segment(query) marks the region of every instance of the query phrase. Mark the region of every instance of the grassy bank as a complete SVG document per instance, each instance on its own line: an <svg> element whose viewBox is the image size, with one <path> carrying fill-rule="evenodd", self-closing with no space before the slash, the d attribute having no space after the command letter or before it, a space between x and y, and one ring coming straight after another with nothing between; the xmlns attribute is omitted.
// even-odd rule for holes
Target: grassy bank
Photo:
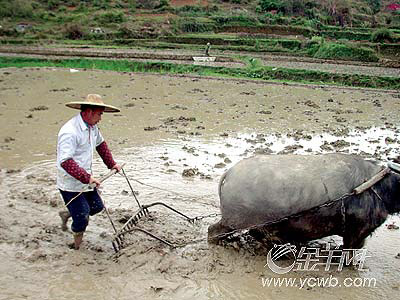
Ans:
<svg viewBox="0 0 400 300"><path fill-rule="evenodd" d="M107 39L85 40L69 40L65 39L57 40L50 40L20 39L6 38L0 39L0 46L32 46L59 47L69 47L76 46L91 47L151 49L179 49L196 52L203 53L208 42L211 44L211 50L214 56L215 53L235 52L239 55L244 52L262 54L275 54L279 53L294 56L366 62L377 62L383 58L395 61L399 61L400 44L388 43L354 43L347 41L332 42L321 37L316 37L306 40L299 40L284 38L246 37L231 35L224 36L212 34L187 35L142 39Z"/></svg>
<svg viewBox="0 0 400 300"><path fill-rule="evenodd" d="M338 74L316 71L288 69L284 68L261 67L256 64L251 64L246 68L232 68L179 64L156 62L140 62L124 60L81 59L46 59L14 57L0 57L0 68L13 67L51 67L74 68L108 70L123 72L149 72L165 74L192 74L206 76L228 77L235 78L267 80L276 80L280 81L339 85L361 87L391 89L400 89L400 78L372 76L352 74Z"/></svg>

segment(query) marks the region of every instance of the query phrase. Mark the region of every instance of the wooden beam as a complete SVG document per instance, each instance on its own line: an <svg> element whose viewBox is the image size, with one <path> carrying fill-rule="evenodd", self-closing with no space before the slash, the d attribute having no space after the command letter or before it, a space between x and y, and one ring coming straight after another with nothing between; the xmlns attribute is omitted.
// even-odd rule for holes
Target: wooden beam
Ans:
<svg viewBox="0 0 400 300"><path fill-rule="evenodd" d="M371 178L360 185L353 190L353 192L356 196L357 195L363 192L368 189L381 180L385 176L389 173L390 173L390 169L386 167L386 168L383 169Z"/></svg>

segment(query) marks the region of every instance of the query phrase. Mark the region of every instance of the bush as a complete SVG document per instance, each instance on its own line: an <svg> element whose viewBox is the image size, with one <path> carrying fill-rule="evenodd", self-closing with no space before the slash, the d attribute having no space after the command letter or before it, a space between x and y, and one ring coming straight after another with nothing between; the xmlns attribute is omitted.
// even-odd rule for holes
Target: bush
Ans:
<svg viewBox="0 0 400 300"><path fill-rule="evenodd" d="M0 27L0 36L15 37L19 35L19 34L15 29L6 27L2 27L1 29Z"/></svg>
<svg viewBox="0 0 400 300"><path fill-rule="evenodd" d="M48 0L47 3L47 7L49 10L53 10L57 8L60 4L60 1L58 0Z"/></svg>
<svg viewBox="0 0 400 300"><path fill-rule="evenodd" d="M307 42L305 46L307 50L306 50L308 55L313 56L316 54L320 47L325 41L326 40L322 37L318 36L313 36L310 41Z"/></svg>
<svg viewBox="0 0 400 300"><path fill-rule="evenodd" d="M37 33L35 37L36 39L40 39L45 40L43 39L48 39L49 37L46 33L42 32L38 32L40 33Z"/></svg>
<svg viewBox="0 0 400 300"><path fill-rule="evenodd" d="M138 34L137 35L138 28L131 26L133 25L124 24L120 26L117 33L118 37L123 38L137 38Z"/></svg>
<svg viewBox="0 0 400 300"><path fill-rule="evenodd" d="M109 1L99 0L94 0L93 2L93 6L101 9L109 9L110 7L109 3L107 2Z"/></svg>
<svg viewBox="0 0 400 300"><path fill-rule="evenodd" d="M102 25L107 25L111 23L122 23L125 21L125 17L122 11L110 11L95 16L95 20L99 22Z"/></svg>
<svg viewBox="0 0 400 300"><path fill-rule="evenodd" d="M263 65L262 61L259 59L258 58L246 57L245 61L247 62L247 65L249 69L260 69Z"/></svg>
<svg viewBox="0 0 400 300"><path fill-rule="evenodd" d="M82 39L84 35L84 33L82 29L79 25L75 24L68 26L65 31L65 38L75 40Z"/></svg>
<svg viewBox="0 0 400 300"><path fill-rule="evenodd" d="M32 3L31 1L19 0L12 1L4 0L0 0L0 17L28 17L28 18L33 16L33 10Z"/></svg>
<svg viewBox="0 0 400 300"><path fill-rule="evenodd" d="M63 13L67 12L67 7L65 6L61 6L58 8L58 12L62 12Z"/></svg>
<svg viewBox="0 0 400 300"><path fill-rule="evenodd" d="M325 41L326 40L322 37L318 36L313 36L311 39L311 43L314 43L319 45L324 43Z"/></svg>
<svg viewBox="0 0 400 300"><path fill-rule="evenodd" d="M283 48L293 50L297 50L301 48L302 42L299 40L285 40L281 39L283 40L279 40L279 42L278 42Z"/></svg>
<svg viewBox="0 0 400 300"><path fill-rule="evenodd" d="M207 32L212 31L216 28L215 27L213 23L201 23L195 18L185 18L179 22L179 30L183 32L191 33L196 32Z"/></svg>
<svg viewBox="0 0 400 300"><path fill-rule="evenodd" d="M181 16L191 17L202 16L208 16L219 11L219 10L218 6L214 5L215 6L208 6L204 7L198 6L184 5L186 6L178 7L171 10L175 12L175 13Z"/></svg>
<svg viewBox="0 0 400 300"><path fill-rule="evenodd" d="M167 0L136 0L137 5L139 8L152 9L158 9L162 7L169 6L169 1Z"/></svg>
<svg viewBox="0 0 400 300"><path fill-rule="evenodd" d="M160 0L159 3L159 5L154 8L160 10L165 9L169 7L169 1L167 0Z"/></svg>
<svg viewBox="0 0 400 300"><path fill-rule="evenodd" d="M217 23L217 25L226 25L245 26L254 26L259 24L259 20L253 17L241 14L240 15L224 16L216 16L211 18Z"/></svg>
<svg viewBox="0 0 400 300"><path fill-rule="evenodd" d="M285 3L279 0L259 0L258 6L259 4L259 10L262 12L268 12L274 10L281 11L279 12L284 12L285 8Z"/></svg>
<svg viewBox="0 0 400 300"><path fill-rule="evenodd" d="M377 43L393 42L393 41L395 37L393 33L393 32L388 29L384 28L382 28L375 31L371 34L371 41Z"/></svg>
<svg viewBox="0 0 400 300"><path fill-rule="evenodd" d="M333 43L322 43L314 55L315 58L330 59L353 60L359 61L374 62L378 61L379 59L376 54L372 49L361 47L357 47L350 45L341 44Z"/></svg>

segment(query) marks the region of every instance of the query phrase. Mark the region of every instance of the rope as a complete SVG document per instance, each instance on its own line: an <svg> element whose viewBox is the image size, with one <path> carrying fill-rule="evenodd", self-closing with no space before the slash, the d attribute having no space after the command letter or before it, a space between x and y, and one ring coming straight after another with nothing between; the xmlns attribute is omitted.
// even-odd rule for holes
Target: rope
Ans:
<svg viewBox="0 0 400 300"><path fill-rule="evenodd" d="M212 237L215 238L223 238L233 234L254 229L259 229L263 227L275 224L288 220L292 218L296 218L300 217L306 213L310 212L314 210L317 210L323 207L330 206L339 201L341 201L348 197L353 195L352 193L348 193L334 200L325 203L320 205L301 212L299 213L284 217L281 218L277 220L270 221L263 223L254 225L244 228L240 229L236 229L226 233L219 234L215 236Z"/></svg>
<svg viewBox="0 0 400 300"><path fill-rule="evenodd" d="M371 189L378 198L379 200L383 202L383 200L373 187L371 187Z"/></svg>
<svg viewBox="0 0 400 300"><path fill-rule="evenodd" d="M164 191L175 194L180 195L182 194L177 193L177 192L162 188L155 186L145 183L142 182L134 178L130 178L130 180L134 181L142 185L156 189ZM127 177L125 173L122 175L122 174L120 175L124 177L127 178Z"/></svg>
<svg viewBox="0 0 400 300"><path fill-rule="evenodd" d="M123 168L122 167L123 177L125 177L126 180L131 190L132 194L134 197L139 208L140 210L142 207L136 196L129 180Z"/></svg>
<svg viewBox="0 0 400 300"><path fill-rule="evenodd" d="M131 177L130 180L134 181L144 186L150 187L159 190L164 191L169 193L174 194L178 196L182 196L190 198L195 198L191 195L190 195L182 193L178 193L178 192L163 188L149 184L143 182L137 179ZM119 175L123 176L125 175L121 174ZM195 197L198 198L200 197Z"/></svg>
<svg viewBox="0 0 400 300"><path fill-rule="evenodd" d="M130 180L134 181L140 184L141 185L149 187L172 194L176 195L177 196L184 197L192 199L203 199L211 197L212 196L207 196L195 197L192 195L181 193L167 189L156 186L149 184L143 182L139 180L134 178L130 178ZM199 201L197 201L197 203L215 207L216 206L210 203ZM129 180L126 174L119 174ZM132 193L134 193L133 190Z"/></svg>
<svg viewBox="0 0 400 300"><path fill-rule="evenodd" d="M341 202L341 207L342 223L342 234L344 235L346 227L346 210L344 202L344 199L342 199Z"/></svg>
<svg viewBox="0 0 400 300"><path fill-rule="evenodd" d="M213 213L211 214L199 216L193 218L194 221L200 221L206 218L210 218L215 217L222 215L221 213Z"/></svg>

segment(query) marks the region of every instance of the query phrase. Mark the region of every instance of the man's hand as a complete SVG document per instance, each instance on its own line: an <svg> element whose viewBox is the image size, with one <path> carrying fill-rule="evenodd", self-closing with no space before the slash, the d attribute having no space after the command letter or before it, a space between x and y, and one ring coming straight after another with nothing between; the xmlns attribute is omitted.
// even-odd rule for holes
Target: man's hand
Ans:
<svg viewBox="0 0 400 300"><path fill-rule="evenodd" d="M116 164L111 168L117 170L117 172L120 172L122 168L121 167L119 164Z"/></svg>
<svg viewBox="0 0 400 300"><path fill-rule="evenodd" d="M100 182L99 180L94 178L94 177L91 176L89 181L89 185L95 184L97 189L98 188L99 188L101 183Z"/></svg>

